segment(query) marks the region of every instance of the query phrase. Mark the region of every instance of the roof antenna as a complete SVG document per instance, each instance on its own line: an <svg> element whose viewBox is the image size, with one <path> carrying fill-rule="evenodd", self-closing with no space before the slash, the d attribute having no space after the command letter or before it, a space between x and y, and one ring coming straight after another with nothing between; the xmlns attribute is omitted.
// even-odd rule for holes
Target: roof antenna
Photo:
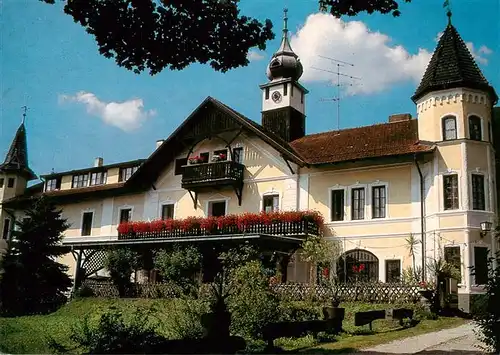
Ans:
<svg viewBox="0 0 500 355"><path fill-rule="evenodd" d="M451 21L452 13L450 0L445 0L442 7L447 9L447 13L446 14L448 18L448 25L451 25Z"/></svg>
<svg viewBox="0 0 500 355"><path fill-rule="evenodd" d="M26 124L25 123L25 122L28 108L26 105L21 107L23 110L23 112L22 117L23 115L22 121L22 125Z"/></svg>
<svg viewBox="0 0 500 355"><path fill-rule="evenodd" d="M332 98L322 99L320 101L333 101L337 103L337 131L340 131L340 105L341 97L340 92L341 86L353 86L353 83L340 83L340 76L350 79L357 80L361 80L361 78L345 74L340 72L340 67L350 66L354 68L354 64L347 62L328 57L320 55L317 56L331 61L335 63L338 69L335 71L314 67L311 68L317 70L335 74L337 77L337 83L332 85L337 86L337 96Z"/></svg>

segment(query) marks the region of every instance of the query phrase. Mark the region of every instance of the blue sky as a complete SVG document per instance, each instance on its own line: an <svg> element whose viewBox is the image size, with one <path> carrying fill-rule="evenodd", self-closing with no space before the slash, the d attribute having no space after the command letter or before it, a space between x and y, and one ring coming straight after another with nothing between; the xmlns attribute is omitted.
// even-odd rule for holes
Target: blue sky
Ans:
<svg viewBox="0 0 500 355"><path fill-rule="evenodd" d="M364 15L343 19L344 24L325 15L317 14L317 0L241 0L242 13L263 20L270 17L275 26L276 39L268 43L266 51L253 53L250 65L224 74L215 72L207 65L193 65L182 71L165 71L152 77L145 73L138 75L116 66L114 62L99 55L94 39L62 12L62 5L51 6L34 0L1 0L1 88L0 152L2 160L21 120L21 106L26 104L30 107L27 121L29 160L32 168L38 174L91 166L96 156L103 156L105 163L110 163L147 157L153 150L157 139L166 138L204 98L210 95L222 101L250 118L260 122L261 96L259 85L266 82L265 69L269 58L279 45L283 7L289 7L289 25L292 35L292 47L301 56L305 69L302 84L311 91L306 99L307 133L333 130L338 126L335 103L320 101L336 95L336 88L328 84L334 78L311 68L313 66L336 71L334 64L318 57L322 55L354 63L355 67L343 67L341 71L362 79L342 93L340 124L341 128L385 122L390 114L408 112L415 115L415 107L410 99L428 59L435 47L437 34L444 29L447 21L441 0L417 0L402 7L403 16ZM470 42L481 69L492 85L500 92L500 46L498 17L500 8L498 0L454 0L453 5L453 22L466 42Z"/></svg>

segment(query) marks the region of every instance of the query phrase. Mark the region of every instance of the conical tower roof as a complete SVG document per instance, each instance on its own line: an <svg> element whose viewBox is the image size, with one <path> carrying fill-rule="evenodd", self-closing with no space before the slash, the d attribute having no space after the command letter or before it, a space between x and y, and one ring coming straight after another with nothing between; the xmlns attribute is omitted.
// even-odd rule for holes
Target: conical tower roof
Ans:
<svg viewBox="0 0 500 355"><path fill-rule="evenodd" d="M20 174L24 176L29 180L37 179L33 171L29 168L28 161L27 143L25 126L23 122L19 127L13 140L11 144L8 152L4 161L0 166L0 172L8 172L13 173Z"/></svg>
<svg viewBox="0 0 500 355"><path fill-rule="evenodd" d="M462 87L481 90L489 93L493 102L497 101L498 97L493 88L488 82L479 68L468 48L458 32L451 22L451 11L448 14L449 19L448 24L438 43L421 81L421 82L411 100L415 102L428 93L433 91L449 89Z"/></svg>

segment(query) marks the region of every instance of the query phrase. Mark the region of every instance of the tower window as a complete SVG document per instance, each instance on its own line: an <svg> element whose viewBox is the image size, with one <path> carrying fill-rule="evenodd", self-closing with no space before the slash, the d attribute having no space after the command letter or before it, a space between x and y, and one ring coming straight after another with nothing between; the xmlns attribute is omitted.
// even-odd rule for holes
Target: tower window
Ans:
<svg viewBox="0 0 500 355"><path fill-rule="evenodd" d="M269 87L266 87L265 90L265 99L268 100L269 98L270 91Z"/></svg>
<svg viewBox="0 0 500 355"><path fill-rule="evenodd" d="M444 176L443 180L444 192L444 210L451 210L458 209L459 205L458 186L458 175L454 174L452 175L448 175Z"/></svg>
<svg viewBox="0 0 500 355"><path fill-rule="evenodd" d="M485 189L484 176L482 175L476 174L472 174L472 192L473 210L485 210Z"/></svg>
<svg viewBox="0 0 500 355"><path fill-rule="evenodd" d="M0 188L3 188L4 184L4 178L0 178Z"/></svg>
<svg viewBox="0 0 500 355"><path fill-rule="evenodd" d="M287 96L288 92L288 83L284 83L283 90L283 96Z"/></svg>
<svg viewBox="0 0 500 355"><path fill-rule="evenodd" d="M456 121L455 117L449 116L444 118L443 119L443 140L452 140L457 139L457 134Z"/></svg>
<svg viewBox="0 0 500 355"><path fill-rule="evenodd" d="M15 183L15 178L8 178L7 187L9 188L13 188Z"/></svg>
<svg viewBox="0 0 500 355"><path fill-rule="evenodd" d="M475 140L480 141L482 140L481 123L481 119L479 117L475 116L470 116L469 119L469 136L471 140Z"/></svg>

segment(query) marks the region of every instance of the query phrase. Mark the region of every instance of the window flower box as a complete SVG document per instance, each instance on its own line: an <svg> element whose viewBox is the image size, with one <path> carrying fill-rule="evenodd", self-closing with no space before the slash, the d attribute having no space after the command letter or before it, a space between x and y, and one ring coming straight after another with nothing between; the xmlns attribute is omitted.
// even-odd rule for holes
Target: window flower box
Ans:
<svg viewBox="0 0 500 355"><path fill-rule="evenodd" d="M192 164L199 164L203 163L203 158L199 156L196 156L189 158L189 163Z"/></svg>
<svg viewBox="0 0 500 355"><path fill-rule="evenodd" d="M214 154L212 157L212 162L214 162L225 161L227 158L226 154Z"/></svg>

